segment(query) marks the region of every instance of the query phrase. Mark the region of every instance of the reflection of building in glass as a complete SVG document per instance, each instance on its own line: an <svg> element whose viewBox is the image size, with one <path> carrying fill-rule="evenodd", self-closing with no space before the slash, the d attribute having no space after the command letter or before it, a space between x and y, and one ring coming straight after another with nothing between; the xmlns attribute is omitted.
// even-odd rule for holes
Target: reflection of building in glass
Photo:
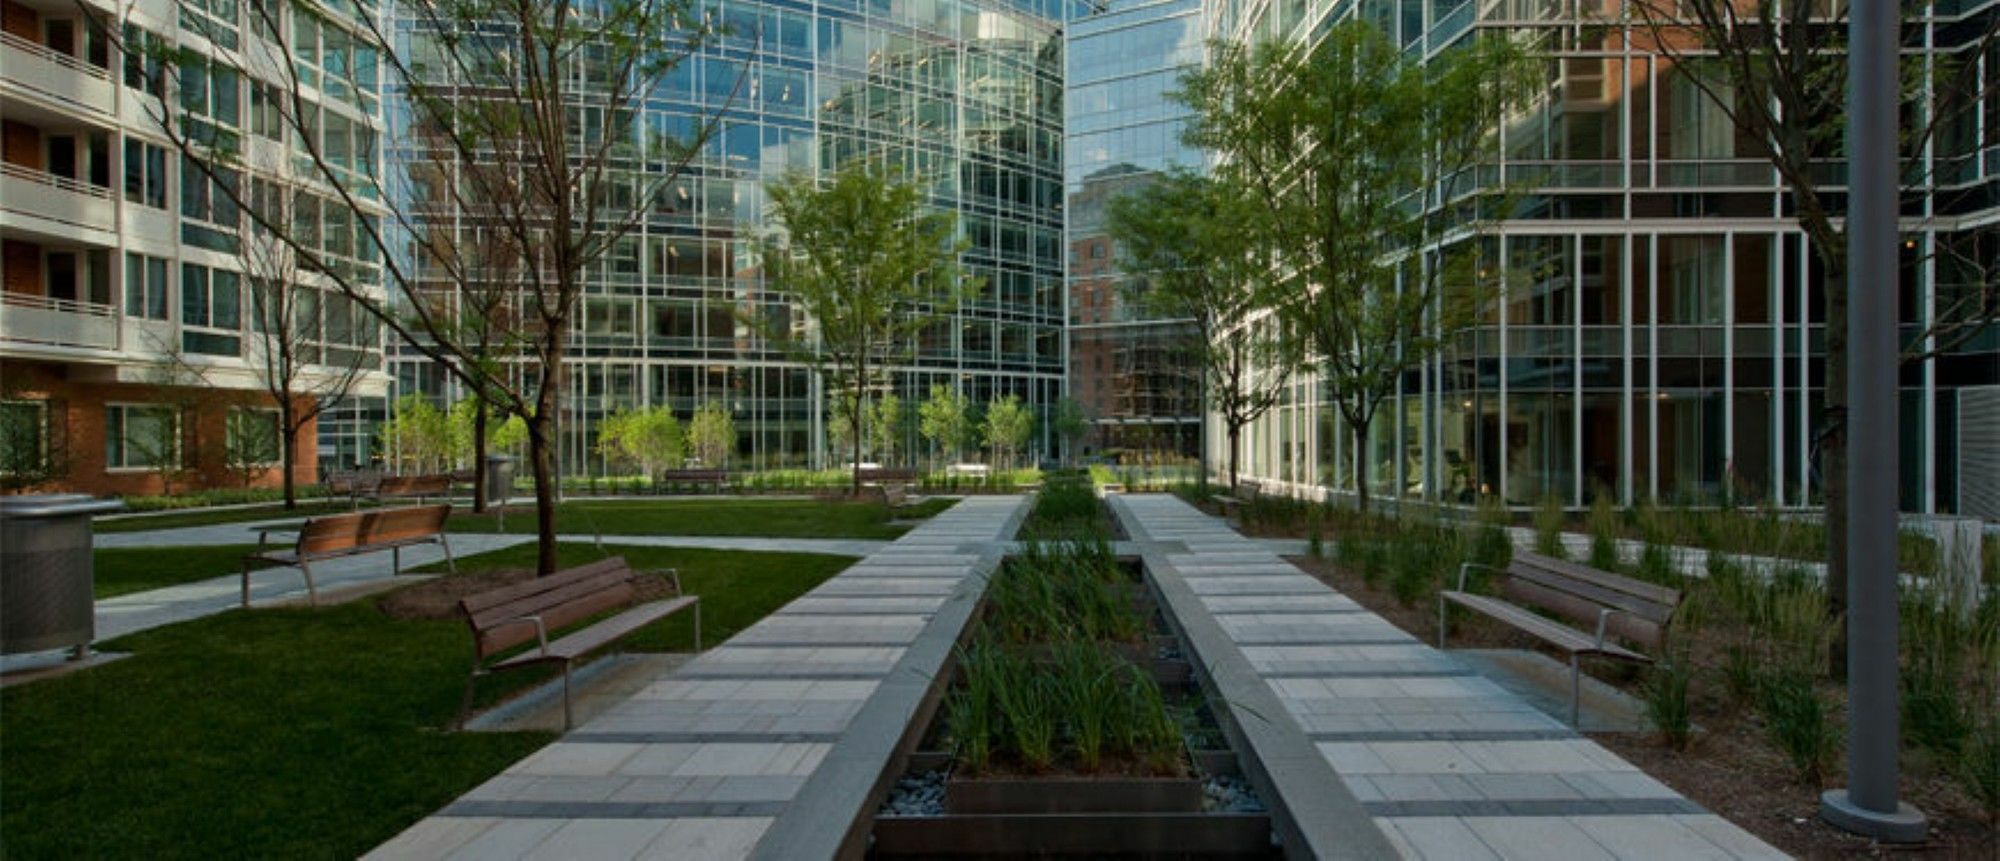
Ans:
<svg viewBox="0 0 2000 861"><path fill-rule="evenodd" d="M1214 33L1232 38L1295 38L1357 8L1415 52L1430 56L1483 30L1534 24L1543 33L1560 32L1546 95L1536 109L1506 122L1501 168L1508 179L1534 188L1528 207L1486 246L1489 259L1520 277L1485 322L1456 348L1405 380L1402 393L1377 419L1368 442L1376 493L1464 501L1483 491L1522 505L1553 496L1574 506L1607 491L1618 501L1735 499L1796 506L1815 502L1814 438L1823 428L1823 274L1787 209L1790 201L1773 170L1673 61L1650 50L1645 27L1582 20L1543 4L1288 2L1270 4L1220 0L1210 4ZM1906 368L1902 424L1903 507L1915 512L1974 508L1977 489L2000 480L1991 430L2000 393L2000 338L1990 327L1982 337L1942 357ZM1939 216L1911 227L1903 258L1903 320L1910 337L1995 272L1992 143L1977 127L2000 103L1985 89L1964 99L1985 103L1944 128L1927 158L1938 185L1913 194L1911 211ZM1313 378L1306 377L1291 400L1245 436L1247 470L1268 480L1351 490L1350 439ZM1978 63L1977 38L1926 19L1909 44L1935 45L1939 59Z"/></svg>
<svg viewBox="0 0 2000 861"><path fill-rule="evenodd" d="M1152 452L1193 456L1201 446L1199 382L1182 353L1187 327L1144 308L1144 284L1119 272L1116 251L1103 229L1106 207L1112 198L1144 184L1153 173L1174 165L1199 167L1200 155L1181 146L1178 138L1186 110L1164 98L1177 86L1180 70L1201 60L1201 4L1196 0L1145 0L1112 3L1070 23L1068 38L1065 175L1068 204L1070 388L1093 421L1095 431L1085 442L1091 454Z"/></svg>
<svg viewBox="0 0 2000 861"><path fill-rule="evenodd" d="M296 105L334 172L361 175L374 165L380 119L377 49L361 16L378 15L378 3L264 4L265 14L234 0L117 4L46 0L3 0L4 73L0 73L0 249L4 249L0 315L0 487L46 477L51 487L105 494L150 494L209 485L278 484L277 413L266 383L252 279L285 277L305 320L294 340L302 354L326 360L307 368L294 389L330 390L325 378L364 369L345 404L323 414L296 439L298 482L313 483L318 468L365 458L368 411L378 411L383 390L377 324L315 273L275 272L271 259L240 250L247 220L227 188L265 200L292 194L296 223L316 227L326 259L351 267L358 285L376 283L377 262L348 210L287 155L304 151L290 114ZM188 134L210 133L236 156L217 178L186 158L158 122L163 102ZM286 58L300 77L317 83L293 102Z"/></svg>
<svg viewBox="0 0 2000 861"><path fill-rule="evenodd" d="M685 417L709 399L724 403L734 412L741 465L776 466L823 462L824 414L819 382L806 365L754 334L745 316L790 314L783 298L766 291L755 268L755 246L764 228L763 183L791 171L824 171L859 155L886 156L929 186L934 205L955 211L969 247L962 259L967 272L985 281L983 294L922 335L890 373L899 396L914 406L934 384L959 385L976 405L1012 393L1042 409L1056 401L1062 388L1061 227L1061 39L1058 6L1006 0L940 0L920 3L830 2L810 6L732 1L708 6L730 33L681 65L645 100L646 125L684 139L720 110L724 115L712 141L687 176L675 183L638 233L619 242L589 280L570 353L561 452L568 473L602 468L595 442L599 419L620 407L665 403ZM457 396L438 369L413 356L396 364L404 389ZM923 451L914 417L906 422L905 452Z"/></svg>

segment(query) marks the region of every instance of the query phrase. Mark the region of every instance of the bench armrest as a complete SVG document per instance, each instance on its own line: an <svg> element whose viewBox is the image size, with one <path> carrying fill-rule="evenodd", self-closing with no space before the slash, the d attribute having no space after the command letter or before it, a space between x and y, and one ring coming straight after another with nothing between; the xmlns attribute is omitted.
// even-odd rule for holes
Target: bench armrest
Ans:
<svg viewBox="0 0 2000 861"><path fill-rule="evenodd" d="M639 573L665 576L672 582L677 596L685 596L677 568L649 569Z"/></svg>
<svg viewBox="0 0 2000 861"><path fill-rule="evenodd" d="M1498 574L1505 574L1503 570L1485 564L1473 562L1466 562L1461 564L1457 584L1456 591L1464 592L1470 570L1475 568Z"/></svg>
<svg viewBox="0 0 2000 861"><path fill-rule="evenodd" d="M1595 632L1596 645L1600 650L1604 647L1606 639L1608 621L1611 616L1626 612L1620 609L1608 607L1600 607Z"/></svg>

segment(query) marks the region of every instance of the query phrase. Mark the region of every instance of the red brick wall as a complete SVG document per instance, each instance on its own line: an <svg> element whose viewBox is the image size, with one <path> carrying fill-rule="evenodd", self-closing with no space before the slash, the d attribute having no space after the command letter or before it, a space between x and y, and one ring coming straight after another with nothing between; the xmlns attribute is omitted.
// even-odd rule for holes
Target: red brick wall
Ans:
<svg viewBox="0 0 2000 861"><path fill-rule="evenodd" d="M0 0L0 28L13 35L38 43L42 41L39 23L39 14L32 8L12 0Z"/></svg>
<svg viewBox="0 0 2000 861"><path fill-rule="evenodd" d="M0 241L0 280L4 280L4 292L39 296L45 294L46 282L42 272L42 248L36 244L12 239Z"/></svg>
<svg viewBox="0 0 2000 861"><path fill-rule="evenodd" d="M228 468L224 448L228 410L237 406L269 406L273 400L263 392L73 381L64 365L0 360L0 377L6 378L5 398L47 401L52 428L51 447L63 453L69 476L49 489L105 495L159 494L164 491L161 474L150 470L108 470L106 463L106 405L111 403L176 405L182 408L182 463L187 469L175 479L174 492L199 488L243 486L243 475ZM311 422L299 433L294 478L300 486L318 481L316 422ZM251 487L279 487L281 482L280 470L275 467L252 476Z"/></svg>
<svg viewBox="0 0 2000 861"><path fill-rule="evenodd" d="M0 158L9 163L37 170L47 169L41 131L37 127L13 120L0 120Z"/></svg>

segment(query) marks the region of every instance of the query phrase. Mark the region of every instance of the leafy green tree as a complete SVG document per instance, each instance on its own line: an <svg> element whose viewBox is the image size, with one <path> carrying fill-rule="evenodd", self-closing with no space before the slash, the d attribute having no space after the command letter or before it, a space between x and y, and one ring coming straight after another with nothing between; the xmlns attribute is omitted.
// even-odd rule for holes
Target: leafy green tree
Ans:
<svg viewBox="0 0 2000 861"><path fill-rule="evenodd" d="M687 444L694 457L705 466L715 468L726 467L729 456L734 452L737 442L737 436L730 410L722 403L712 400L703 404L692 417L687 427Z"/></svg>
<svg viewBox="0 0 2000 861"><path fill-rule="evenodd" d="M951 386L939 384L931 387L929 395L919 408L919 433L932 444L934 453L941 451L955 460L962 459L962 450L971 435L972 427L968 416L969 406L968 400Z"/></svg>
<svg viewBox="0 0 2000 861"><path fill-rule="evenodd" d="M599 428L599 447L606 455L636 463L650 482L656 482L662 470L679 465L686 458L687 436L671 409L663 405L637 410L621 410L606 417Z"/></svg>
<svg viewBox="0 0 2000 861"><path fill-rule="evenodd" d="M1108 228L1121 253L1119 259L1129 277L1127 291L1164 317L1188 319L1191 330L1182 350L1202 392L1201 402L1221 417L1227 435L1228 479L1233 490L1238 482L1241 430L1276 405L1297 350L1295 344L1277 337L1271 326L1252 322L1273 298L1275 274L1270 250L1253 228L1256 213L1242 188L1177 169L1109 204ZM1201 445L1203 481L1208 474L1208 445Z"/></svg>
<svg viewBox="0 0 2000 861"><path fill-rule="evenodd" d="M894 357L907 354L919 330L955 308L978 284L963 275L956 259L965 243L953 241L955 218L950 211L924 208L924 190L874 159L858 159L843 165L821 184L808 175L792 174L768 187L774 232L763 247L762 260L773 287L788 295L810 322L804 342L793 349L815 365L840 403L833 408L850 425L839 437L852 449L853 493L859 493L867 393L875 382L874 375ZM798 338L793 330L776 331L766 322L767 335L782 342Z"/></svg>
<svg viewBox="0 0 2000 861"><path fill-rule="evenodd" d="M902 445L905 407L903 401L892 391L883 394L877 399L870 423L870 436L875 458L886 466L895 464Z"/></svg>
<svg viewBox="0 0 2000 861"><path fill-rule="evenodd" d="M1312 47L1274 41L1252 46L1216 44L1209 67L1187 74L1176 97L1196 111L1185 140L1222 156L1216 181L1246 194L1251 227L1266 251L1255 258L1283 274L1270 296L1279 324L1309 345L1336 406L1356 440L1365 440L1373 417L1407 373L1422 366L1473 320L1483 300L1474 240L1425 251L1448 233L1476 232L1491 208L1465 202L1479 164L1495 155L1499 119L1524 101L1542 69L1505 38L1483 38L1422 63L1411 60L1377 28L1361 19L1335 25ZM1354 445L1354 468L1361 507L1369 506L1366 445Z"/></svg>
<svg viewBox="0 0 2000 861"><path fill-rule="evenodd" d="M861 419L858 423L851 414L857 404L852 398L837 397L830 400L826 430L830 448L839 451L848 450L853 447L854 435L858 430L864 439L869 438L872 424L873 411L863 406ZM854 448L859 458L859 448ZM860 463L858 459L852 462Z"/></svg>
<svg viewBox="0 0 2000 861"><path fill-rule="evenodd" d="M983 425L983 434L993 453L996 467L1010 470L1015 465L1015 459L1023 450L1032 434L1036 416L1034 410L1014 394L992 400L988 407Z"/></svg>
<svg viewBox="0 0 2000 861"><path fill-rule="evenodd" d="M1063 459L1065 463L1073 462L1076 449L1091 430L1090 418L1082 403L1073 397L1065 396L1057 402L1053 415L1050 419L1051 428L1063 444Z"/></svg>
<svg viewBox="0 0 2000 861"><path fill-rule="evenodd" d="M380 447L386 454L386 460L398 471L421 473L435 473L443 470L451 459L453 443L447 415L435 407L429 399L418 393L409 393L398 399L390 417L378 430Z"/></svg>

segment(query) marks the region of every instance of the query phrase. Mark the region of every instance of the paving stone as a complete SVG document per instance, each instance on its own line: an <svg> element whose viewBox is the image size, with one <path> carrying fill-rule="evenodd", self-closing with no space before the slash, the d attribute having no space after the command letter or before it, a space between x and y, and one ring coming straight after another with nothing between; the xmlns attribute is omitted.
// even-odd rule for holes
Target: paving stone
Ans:
<svg viewBox="0 0 2000 861"><path fill-rule="evenodd" d="M1405 852L1407 857L1439 861L1473 861L1502 858L1460 819L1446 817L1427 818L1391 818L1382 820L1383 827Z"/></svg>

